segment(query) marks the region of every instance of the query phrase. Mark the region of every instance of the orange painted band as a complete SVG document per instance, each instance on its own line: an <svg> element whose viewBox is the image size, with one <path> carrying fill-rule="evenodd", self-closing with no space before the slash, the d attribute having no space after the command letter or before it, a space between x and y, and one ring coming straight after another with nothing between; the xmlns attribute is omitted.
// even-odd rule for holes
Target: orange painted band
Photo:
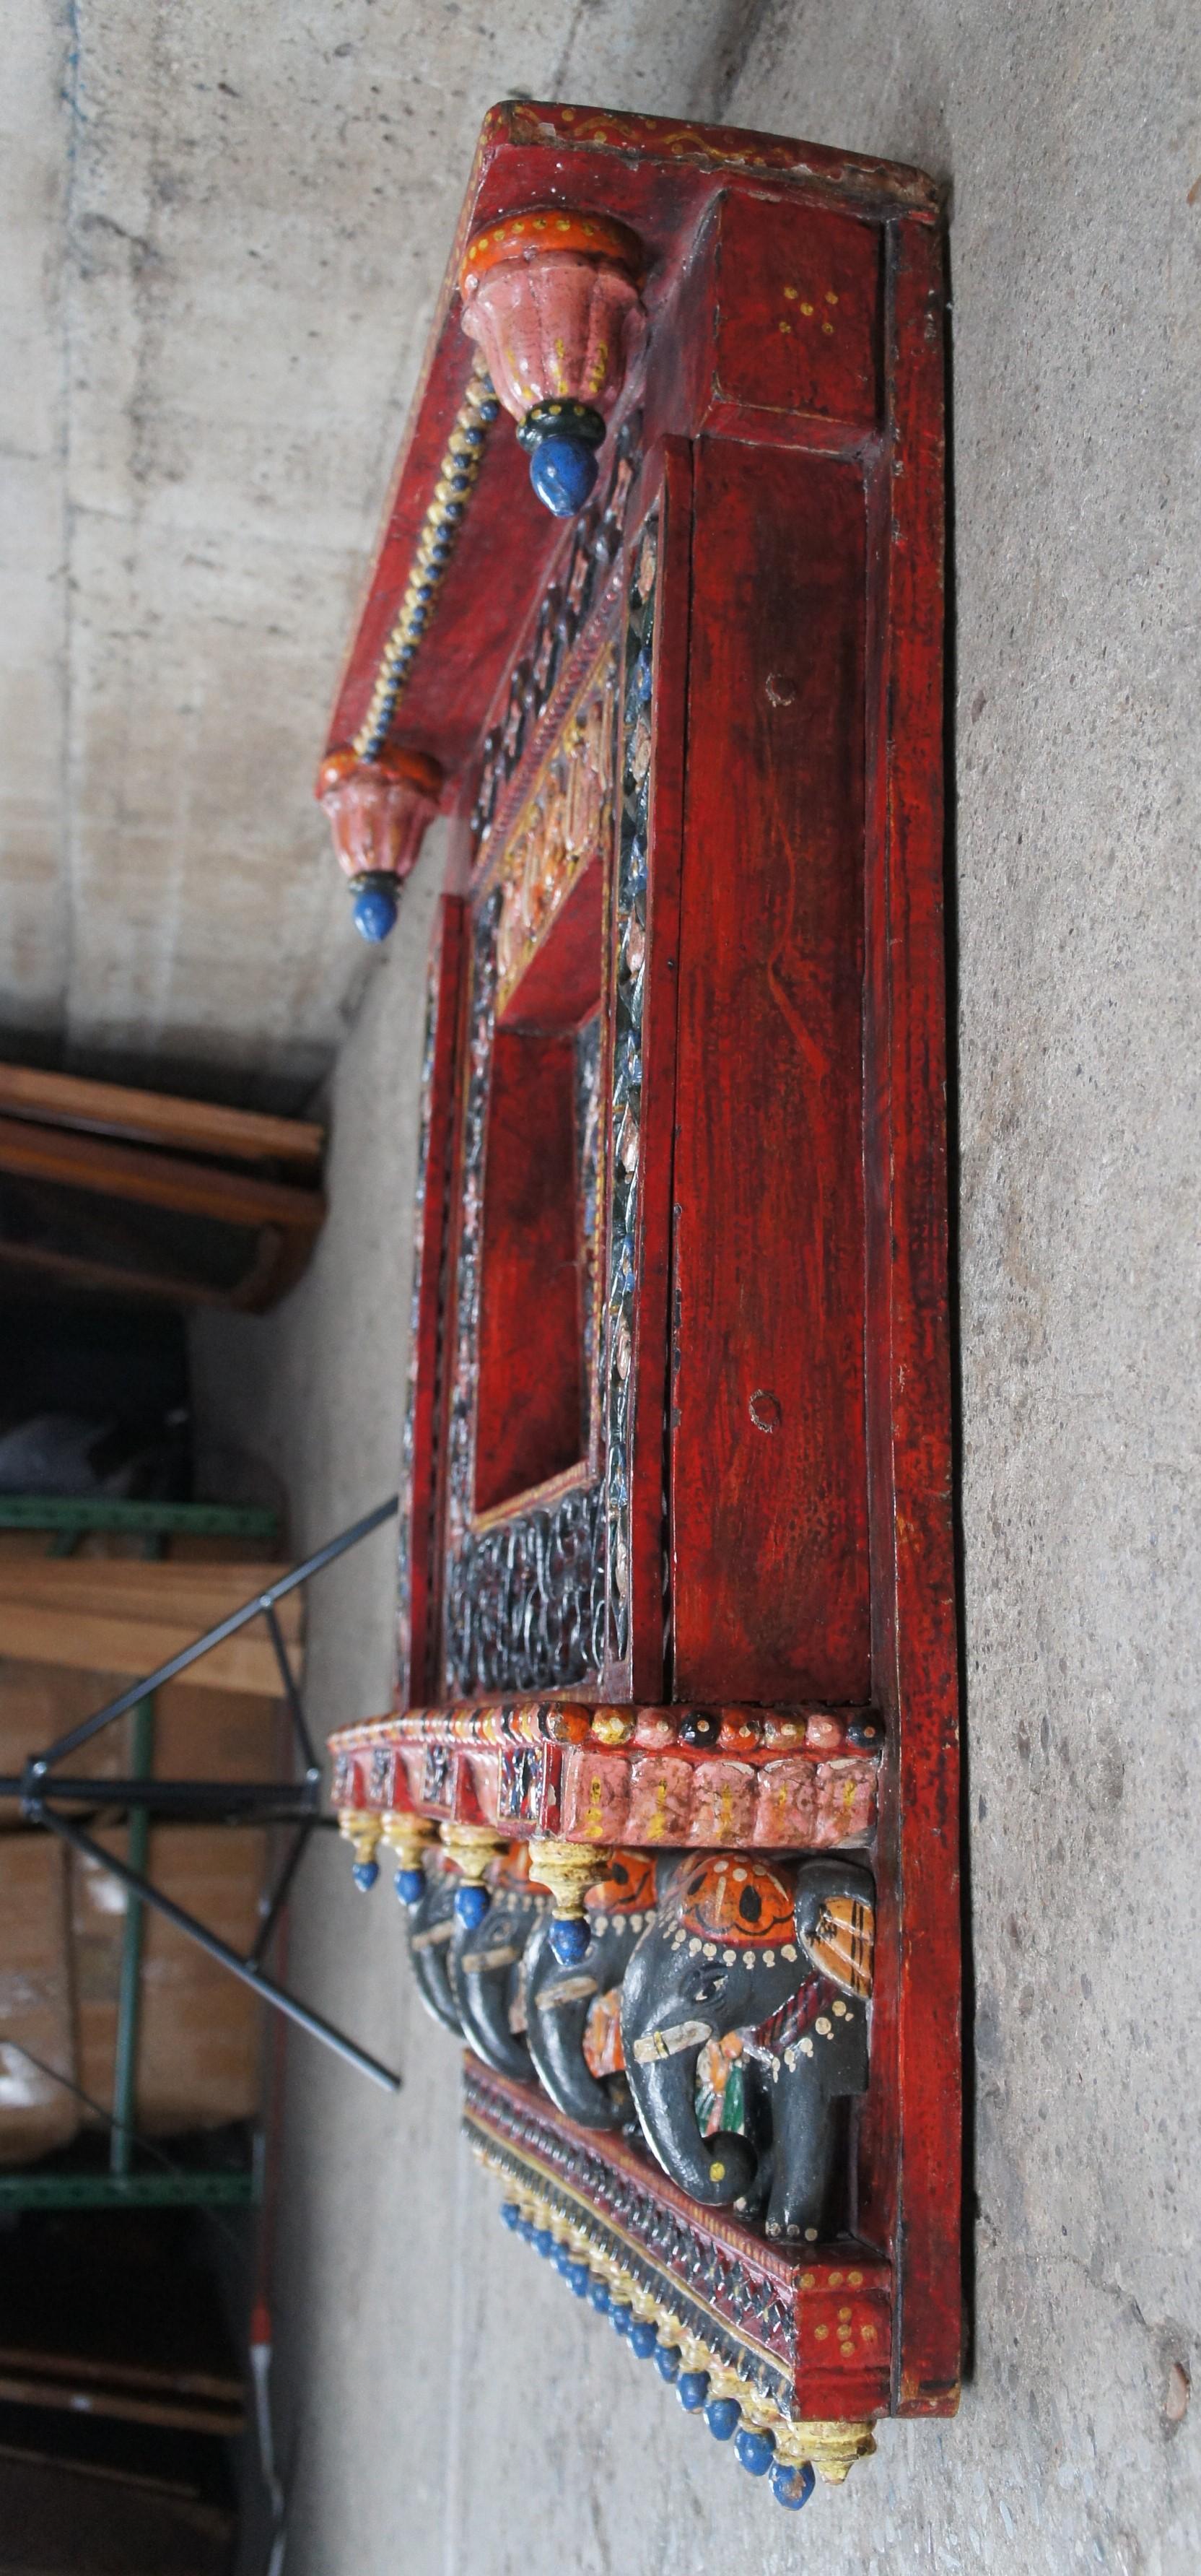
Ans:
<svg viewBox="0 0 1201 2576"><path fill-rule="evenodd" d="M314 792L319 801L332 790L360 771L377 773L391 783L410 785L434 799L440 795L444 774L436 761L417 750L385 748L371 760L363 760L350 748L341 748L328 755L322 762L317 775Z"/></svg>
<svg viewBox="0 0 1201 2576"><path fill-rule="evenodd" d="M612 217L551 207L536 207L488 225L470 241L460 272L459 285L464 297L474 293L484 275L499 265L548 251L570 251L610 260L635 275L643 264L641 246L635 233Z"/></svg>

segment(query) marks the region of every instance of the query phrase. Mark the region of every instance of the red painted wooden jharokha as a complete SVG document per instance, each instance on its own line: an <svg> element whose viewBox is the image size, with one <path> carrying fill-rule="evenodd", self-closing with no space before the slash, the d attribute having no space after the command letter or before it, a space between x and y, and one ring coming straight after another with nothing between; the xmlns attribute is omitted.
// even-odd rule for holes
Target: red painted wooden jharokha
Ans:
<svg viewBox="0 0 1201 2576"><path fill-rule="evenodd" d="M450 817L450 852L428 989L394 1709L334 1736L335 1797L364 1887L393 1852L415 1976L435 2018L467 2040L464 2118L508 2219L792 2508L871 2448L874 2418L953 2411L961 2361L956 1629L950 1486L942 916L943 272L937 195L918 172L759 135L521 101L487 117L412 420L318 781L366 935L383 936L432 813Z"/></svg>

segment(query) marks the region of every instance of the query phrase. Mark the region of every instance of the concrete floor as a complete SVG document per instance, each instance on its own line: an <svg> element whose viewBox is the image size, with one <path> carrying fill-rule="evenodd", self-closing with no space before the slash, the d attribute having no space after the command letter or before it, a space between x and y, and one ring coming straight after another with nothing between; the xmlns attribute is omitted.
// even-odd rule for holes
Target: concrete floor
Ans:
<svg viewBox="0 0 1201 2576"><path fill-rule="evenodd" d="M300 1987L406 2070L396 2107L298 2042L291 2051L277 2301L294 2521L287 2576L715 2576L735 2565L881 2576L899 2567L1195 2576L1201 2557L1197 2376L1199 2331L1196 1779L1198 1774L1196 577L1201 487L1195 450L1201 149L1188 9L1169 0L1069 0L1034 11L961 0L844 0L838 10L795 4L762 11L728 110L741 121L919 161L952 181L957 559L958 983L964 1537L976 2011L976 2356L956 2423L882 2428L878 2458L791 2522L496 2222L497 2194L455 2142L455 2052L415 2007L391 1897L355 1898L341 1854L317 1854L296 1911L292 1967ZM197 1334L197 1377L212 1438L251 1453L289 1484L300 1542L321 1538L394 1484L403 1377L419 983L438 860L432 847L369 986L334 1081L332 1218L309 1276L274 1320L206 1322ZM384 1704L391 1642L390 1540L322 1578L311 1621L312 1709L323 1727Z"/></svg>

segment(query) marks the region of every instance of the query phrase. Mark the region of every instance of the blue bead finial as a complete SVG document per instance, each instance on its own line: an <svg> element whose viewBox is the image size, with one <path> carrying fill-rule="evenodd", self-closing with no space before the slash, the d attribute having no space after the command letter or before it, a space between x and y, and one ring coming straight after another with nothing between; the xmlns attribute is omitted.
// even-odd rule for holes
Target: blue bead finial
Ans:
<svg viewBox="0 0 1201 2576"><path fill-rule="evenodd" d="M554 2239L549 2227L538 2227L531 2241L537 2253L544 2259L550 2259L554 2251Z"/></svg>
<svg viewBox="0 0 1201 2576"><path fill-rule="evenodd" d="M379 1864L373 1860L355 1862L352 1871L354 1883L361 1892L369 1893L379 1878Z"/></svg>
<svg viewBox="0 0 1201 2576"><path fill-rule="evenodd" d="M709 2388L709 2377L705 2371L681 2371L676 2384L679 2400L686 2412L699 2412L706 2404Z"/></svg>
<svg viewBox="0 0 1201 2576"><path fill-rule="evenodd" d="M658 2332L653 2320L641 2319L632 2324L629 2335L629 2347L638 2359L648 2359L657 2357L658 2347Z"/></svg>
<svg viewBox="0 0 1201 2576"><path fill-rule="evenodd" d="M705 2408L705 2418L710 2431L716 2440L723 2442L733 2438L741 2419L741 2409L737 2400L729 2398L717 2398L710 2401Z"/></svg>
<svg viewBox="0 0 1201 2576"><path fill-rule="evenodd" d="M476 1882L466 1882L457 1889L454 1901L454 1910L457 1921L466 1930L476 1930L489 1909L490 1897L488 1890Z"/></svg>
<svg viewBox="0 0 1201 2576"><path fill-rule="evenodd" d="M812 2466L806 2461L795 2468L779 2462L773 2469L771 2482L773 2494L778 2502L787 2509L795 2511L802 2509L808 2502L814 2490L815 2476Z"/></svg>
<svg viewBox="0 0 1201 2576"><path fill-rule="evenodd" d="M548 1935L551 1949L561 1966L577 1965L583 1958L590 1944L591 1934L587 1921L580 1918L552 1917Z"/></svg>
<svg viewBox="0 0 1201 2576"><path fill-rule="evenodd" d="M633 2322L633 2310L628 2302L614 2298L611 2302L609 2314L612 2327L618 2335L624 2337L629 2333Z"/></svg>
<svg viewBox="0 0 1201 2576"><path fill-rule="evenodd" d="M772 2466L775 2454L775 2439L770 2432L745 2427L735 2435L735 2451L741 2465L750 2474L756 2477L765 2476Z"/></svg>
<svg viewBox="0 0 1201 2576"><path fill-rule="evenodd" d="M530 480L536 495L555 516L565 518L575 516L590 497L598 479L598 461L593 444L562 434L545 436L533 450L530 461Z"/></svg>
<svg viewBox="0 0 1201 2576"><path fill-rule="evenodd" d="M396 895L386 887L376 883L368 883L361 886L355 896L353 911L354 924L362 937L371 944L381 943L393 929L397 916Z"/></svg>
<svg viewBox="0 0 1201 2576"><path fill-rule="evenodd" d="M582 2260L575 2260L568 2265L564 2275L574 2295L582 2299L589 2295L591 2277L588 2264Z"/></svg>
<svg viewBox="0 0 1201 2576"><path fill-rule="evenodd" d="M675 2382L679 2374L681 2357L678 2347L660 2342L656 2348L653 2356L657 2370L662 2379L669 2384Z"/></svg>
<svg viewBox="0 0 1201 2576"><path fill-rule="evenodd" d="M601 2314L608 2314L611 2306L611 2295L607 2284L603 2278L597 2277L591 2283L589 2294L592 2306Z"/></svg>
<svg viewBox="0 0 1201 2576"><path fill-rule="evenodd" d="M499 2213L502 2222L510 2231L520 2228L521 2214L519 2204L509 2201L501 2204Z"/></svg>
<svg viewBox="0 0 1201 2576"><path fill-rule="evenodd" d="M421 1900L425 1892L425 1878L422 1869L401 1867L396 1871L394 1883L398 1897L407 1907L415 1907Z"/></svg>

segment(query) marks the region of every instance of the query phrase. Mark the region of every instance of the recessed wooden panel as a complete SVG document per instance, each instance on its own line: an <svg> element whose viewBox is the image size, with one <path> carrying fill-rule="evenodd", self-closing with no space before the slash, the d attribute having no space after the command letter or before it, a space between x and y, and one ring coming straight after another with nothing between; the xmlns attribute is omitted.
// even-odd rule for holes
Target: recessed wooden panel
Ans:
<svg viewBox="0 0 1201 2576"><path fill-rule="evenodd" d="M881 257L879 228L845 216L763 199L726 195L717 214L714 247L712 398L847 422L873 424L878 413Z"/></svg>
<svg viewBox="0 0 1201 2576"><path fill-rule="evenodd" d="M861 1122L865 518L862 482L852 466L706 440L697 455L682 925L675 1204L672 1526L676 1694L701 1700L869 1696L869 1624L864 1406L864 1253Z"/></svg>
<svg viewBox="0 0 1201 2576"><path fill-rule="evenodd" d="M580 1456L583 1395L575 1135L575 1051L570 1037L497 1032L492 1058L485 1183L476 1464L476 1510L484 1513L570 1467Z"/></svg>

